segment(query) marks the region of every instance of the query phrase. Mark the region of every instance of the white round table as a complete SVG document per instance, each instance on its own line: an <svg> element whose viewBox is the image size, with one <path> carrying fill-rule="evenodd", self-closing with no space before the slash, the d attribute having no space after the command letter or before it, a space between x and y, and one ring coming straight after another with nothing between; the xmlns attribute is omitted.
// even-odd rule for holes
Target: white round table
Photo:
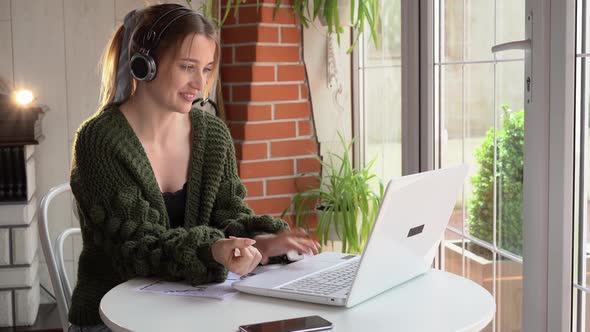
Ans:
<svg viewBox="0 0 590 332"><path fill-rule="evenodd" d="M379 295L352 308L334 307L239 293L223 300L191 297L161 295L136 291L135 289L148 282L148 279L133 279L110 290L102 299L100 305L100 315L105 324L114 331L226 331L230 332L237 331L239 325L314 315L318 315L334 323L334 331L479 331L491 321L495 312L495 303L491 294L481 286L469 280L444 271L432 270L427 273Z"/></svg>

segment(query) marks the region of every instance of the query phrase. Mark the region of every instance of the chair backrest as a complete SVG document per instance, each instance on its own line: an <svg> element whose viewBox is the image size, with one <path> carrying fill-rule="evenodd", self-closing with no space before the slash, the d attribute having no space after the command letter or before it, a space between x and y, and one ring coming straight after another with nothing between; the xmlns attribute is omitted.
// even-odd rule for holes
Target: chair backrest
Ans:
<svg viewBox="0 0 590 332"><path fill-rule="evenodd" d="M44 196L41 201L38 212L39 220L39 234L44 255L54 291L60 317L61 324L64 331L67 331L69 327L68 314L71 301L71 295L72 291L65 267L63 255L63 249L64 241L71 235L80 233L80 228L71 228L67 229L58 235L55 242L55 249L53 248L49 230L48 212L51 201L56 197L63 193L71 191L69 183L65 183L58 186L51 188Z"/></svg>

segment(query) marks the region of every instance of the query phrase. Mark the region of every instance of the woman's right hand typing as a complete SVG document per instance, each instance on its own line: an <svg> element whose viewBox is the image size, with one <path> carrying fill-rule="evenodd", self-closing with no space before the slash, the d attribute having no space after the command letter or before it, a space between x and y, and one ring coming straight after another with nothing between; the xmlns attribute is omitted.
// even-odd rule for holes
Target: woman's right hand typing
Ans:
<svg viewBox="0 0 590 332"><path fill-rule="evenodd" d="M241 238L231 237L228 239L217 240L212 246L211 249L213 257L217 262L225 266L230 271L239 275L244 275L250 273L260 263L262 256L258 249L252 246L256 241L249 238Z"/></svg>

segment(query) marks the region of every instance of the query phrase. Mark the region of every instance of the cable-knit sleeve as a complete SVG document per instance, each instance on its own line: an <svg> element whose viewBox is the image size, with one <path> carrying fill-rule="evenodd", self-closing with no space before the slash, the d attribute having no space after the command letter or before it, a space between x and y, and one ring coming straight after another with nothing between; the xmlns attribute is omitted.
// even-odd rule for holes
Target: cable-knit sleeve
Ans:
<svg viewBox="0 0 590 332"><path fill-rule="evenodd" d="M96 137L86 127L78 132L75 145L71 176L71 187L78 205L84 242L84 250L103 250L112 260L112 265L122 278L128 279L137 276L156 276L171 280L183 279L193 284L224 280L227 274L227 270L213 259L210 248L215 241L224 238L224 234L219 230L208 226L196 226L188 229L180 228L169 229L166 224L168 218L160 213L157 208L151 205L124 163L117 162L116 153L108 150L109 143L101 142L105 137ZM125 144L118 140L118 144Z"/></svg>
<svg viewBox="0 0 590 332"><path fill-rule="evenodd" d="M276 233L285 230L289 228L288 224L284 221L280 219L275 219L267 215L255 215L251 209L243 201L246 195L246 188L242 183L238 175L233 142L228 132L226 139L228 143L227 154L225 159L224 172L217 195L212 215L212 225L223 230L226 236L247 237L252 238L257 235L267 233Z"/></svg>

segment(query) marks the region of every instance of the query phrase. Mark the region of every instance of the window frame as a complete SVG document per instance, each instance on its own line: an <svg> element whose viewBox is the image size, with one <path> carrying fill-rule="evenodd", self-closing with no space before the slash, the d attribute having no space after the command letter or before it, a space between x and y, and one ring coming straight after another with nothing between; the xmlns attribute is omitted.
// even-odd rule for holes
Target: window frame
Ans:
<svg viewBox="0 0 590 332"><path fill-rule="evenodd" d="M572 283L573 255L574 189L575 85L575 0L545 0L535 1L527 0L526 13L532 13L532 53L533 99L530 111L525 114L525 158L524 215L524 259L523 331L565 331L573 329L572 318ZM526 145L527 134L530 142L542 142L542 146Z"/></svg>
<svg viewBox="0 0 590 332"><path fill-rule="evenodd" d="M532 50L527 61L532 71L532 99L525 113L525 181L523 189L523 288L522 331L563 331L572 330L573 308L573 252L575 149L575 69L575 0L526 0L526 13L532 13ZM406 174L435 169L439 132L434 106L434 2L426 0L402 0L402 173ZM353 84L354 111L353 118L355 136L362 135L360 114L358 84ZM353 80L358 83L358 50L353 56ZM356 154L358 163L363 163L363 153L357 145Z"/></svg>

